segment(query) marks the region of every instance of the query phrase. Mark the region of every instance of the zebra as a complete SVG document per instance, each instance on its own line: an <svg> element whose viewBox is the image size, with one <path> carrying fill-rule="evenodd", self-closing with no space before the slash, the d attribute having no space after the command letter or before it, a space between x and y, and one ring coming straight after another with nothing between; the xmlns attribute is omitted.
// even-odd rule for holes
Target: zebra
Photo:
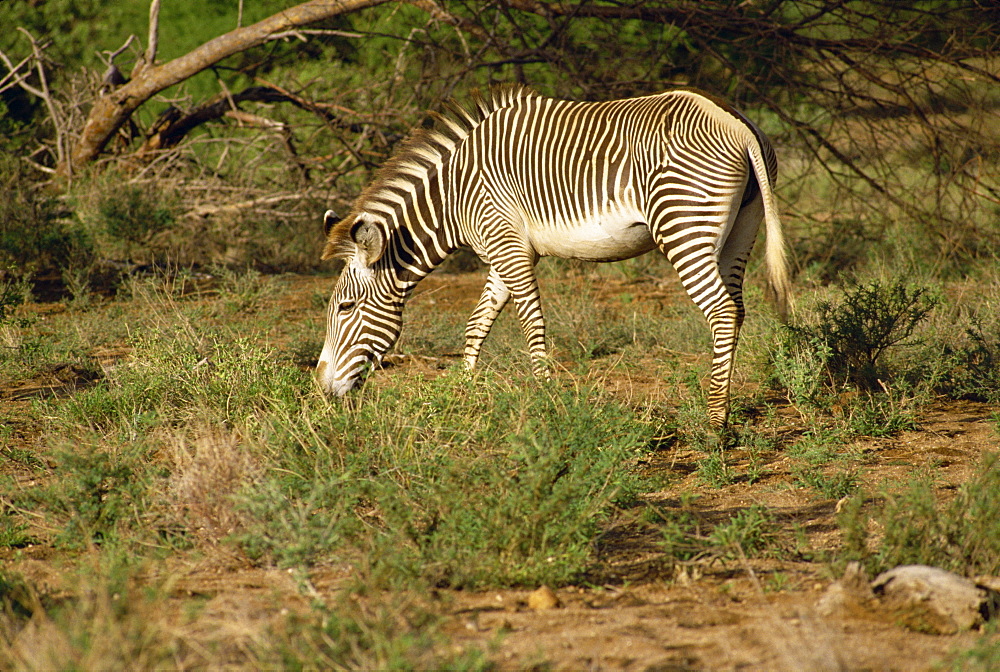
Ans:
<svg viewBox="0 0 1000 672"><path fill-rule="evenodd" d="M610 263L659 249L673 265L686 292L706 318L714 341L707 404L710 423L717 429L726 428L734 353L745 313L742 289L745 270L761 221L765 223L769 294L783 320L787 309L789 278L782 229L773 189L778 163L768 138L740 112L714 96L687 87L635 98L597 102L551 99L519 85L503 85L473 96L471 107L449 102L442 113L433 113L434 127L417 131L386 161L343 219L328 210L324 217L325 244L321 257L347 260L328 305L326 337L315 374L325 392L341 396L356 387L394 344L401 330L403 306L414 287L458 247L471 248L489 267L486 284L465 329L464 363L475 368L482 345L501 310L513 299L535 374L548 378L545 330L535 266L542 255Z"/></svg>

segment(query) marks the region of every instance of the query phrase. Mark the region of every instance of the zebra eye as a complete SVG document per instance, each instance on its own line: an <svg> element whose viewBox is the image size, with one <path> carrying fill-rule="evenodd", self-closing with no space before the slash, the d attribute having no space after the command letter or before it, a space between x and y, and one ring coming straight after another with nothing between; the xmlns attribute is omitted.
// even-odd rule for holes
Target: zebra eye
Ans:
<svg viewBox="0 0 1000 672"><path fill-rule="evenodd" d="M351 311L355 308L356 304L356 300L343 300L338 305L338 313L346 313Z"/></svg>

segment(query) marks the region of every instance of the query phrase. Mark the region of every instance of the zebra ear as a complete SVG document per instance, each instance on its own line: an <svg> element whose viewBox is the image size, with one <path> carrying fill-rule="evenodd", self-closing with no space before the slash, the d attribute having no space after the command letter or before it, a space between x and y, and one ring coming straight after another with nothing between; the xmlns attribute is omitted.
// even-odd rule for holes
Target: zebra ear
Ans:
<svg viewBox="0 0 1000 672"><path fill-rule="evenodd" d="M357 247L356 259L359 264L369 267L380 259L385 249L385 235L379 226L369 221L360 218L351 229L350 234L351 238Z"/></svg>
<svg viewBox="0 0 1000 672"><path fill-rule="evenodd" d="M331 231L334 226L340 219L336 213L331 208L325 212L323 224L325 236L329 237Z"/></svg>

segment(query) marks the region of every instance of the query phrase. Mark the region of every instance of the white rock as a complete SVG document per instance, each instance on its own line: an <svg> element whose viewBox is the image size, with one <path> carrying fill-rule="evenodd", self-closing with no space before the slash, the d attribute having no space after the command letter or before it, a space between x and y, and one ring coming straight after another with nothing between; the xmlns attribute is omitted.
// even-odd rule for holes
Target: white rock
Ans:
<svg viewBox="0 0 1000 672"><path fill-rule="evenodd" d="M872 589L882 605L901 625L917 631L940 634L952 634L974 628L983 623L983 613L996 595L987 589L978 586L970 580L942 569L923 565L909 565L898 567L883 573L872 582Z"/></svg>

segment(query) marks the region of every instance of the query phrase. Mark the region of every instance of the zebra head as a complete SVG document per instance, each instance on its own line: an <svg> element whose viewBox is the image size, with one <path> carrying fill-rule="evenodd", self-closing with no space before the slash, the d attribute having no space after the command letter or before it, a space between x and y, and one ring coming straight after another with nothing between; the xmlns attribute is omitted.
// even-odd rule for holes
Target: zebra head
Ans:
<svg viewBox="0 0 1000 672"><path fill-rule="evenodd" d="M343 258L347 261L329 302L326 339L316 370L318 381L325 392L341 396L358 386L372 367L378 364L397 339L402 325L403 294L397 287L387 261L382 259L387 247L386 228L378 219L364 213L336 222L336 215L328 210L323 221L327 236L323 258Z"/></svg>

